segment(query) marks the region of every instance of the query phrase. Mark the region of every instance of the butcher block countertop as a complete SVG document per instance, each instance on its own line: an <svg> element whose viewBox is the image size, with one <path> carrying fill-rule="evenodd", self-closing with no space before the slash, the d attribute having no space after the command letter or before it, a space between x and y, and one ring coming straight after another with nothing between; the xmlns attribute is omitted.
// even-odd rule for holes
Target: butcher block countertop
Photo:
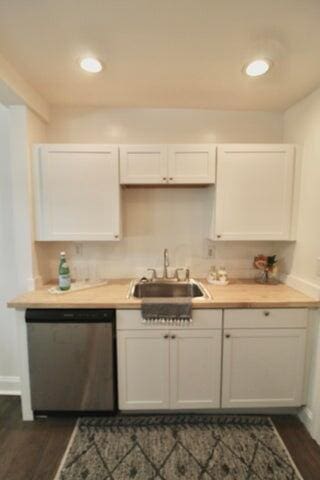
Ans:
<svg viewBox="0 0 320 480"><path fill-rule="evenodd" d="M284 284L274 285L260 285L251 280L233 280L226 286L209 285L206 280L198 279L211 295L212 299L193 299L193 308L200 309L207 308L320 308L320 302L309 297L298 291L291 288ZM127 298L130 280L109 280L108 284L98 287L55 295L48 292L49 285L38 290L25 293L8 302L8 306L15 309L38 308L105 308L128 309L140 309L142 300Z"/></svg>

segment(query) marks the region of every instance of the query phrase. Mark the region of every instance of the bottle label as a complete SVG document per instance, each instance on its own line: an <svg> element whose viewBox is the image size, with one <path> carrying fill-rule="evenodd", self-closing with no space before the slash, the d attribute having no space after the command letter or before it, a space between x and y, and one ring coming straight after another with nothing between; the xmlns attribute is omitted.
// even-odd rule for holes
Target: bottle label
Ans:
<svg viewBox="0 0 320 480"><path fill-rule="evenodd" d="M71 284L70 277L70 275L65 275L61 274L63 275L59 275L59 285L60 289L69 289Z"/></svg>

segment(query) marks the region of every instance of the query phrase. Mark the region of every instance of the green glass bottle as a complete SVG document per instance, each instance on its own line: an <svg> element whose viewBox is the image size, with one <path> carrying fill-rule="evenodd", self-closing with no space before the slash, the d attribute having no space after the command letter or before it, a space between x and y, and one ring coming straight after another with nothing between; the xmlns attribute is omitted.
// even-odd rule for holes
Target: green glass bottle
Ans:
<svg viewBox="0 0 320 480"><path fill-rule="evenodd" d="M66 253L61 251L60 255L59 274L59 288L64 291L70 289L71 285L71 283L70 270L66 260Z"/></svg>

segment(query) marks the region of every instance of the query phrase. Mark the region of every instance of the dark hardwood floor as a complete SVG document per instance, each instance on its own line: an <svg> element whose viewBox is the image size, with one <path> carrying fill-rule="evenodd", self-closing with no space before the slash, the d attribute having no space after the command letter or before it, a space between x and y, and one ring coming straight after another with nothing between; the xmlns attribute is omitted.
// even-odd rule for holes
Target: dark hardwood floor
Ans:
<svg viewBox="0 0 320 480"><path fill-rule="evenodd" d="M70 418L58 418L40 419L34 422L24 422L21 420L20 401L20 397L1 396L0 399L0 480L52 480L55 474L67 445L75 424L75 420Z"/></svg>
<svg viewBox="0 0 320 480"><path fill-rule="evenodd" d="M75 420L71 418L60 418L38 419L34 422L21 422L20 401L19 397L1 396L0 401L0 480L52 480L56 472L74 427ZM305 480L320 480L320 447L311 438L304 427L296 417L290 416L273 416L273 420L292 457Z"/></svg>
<svg viewBox="0 0 320 480"><path fill-rule="evenodd" d="M272 419L286 446L291 456L304 479L305 480L320 480L320 447L311 437L304 426L297 417L289 416L274 416Z"/></svg>

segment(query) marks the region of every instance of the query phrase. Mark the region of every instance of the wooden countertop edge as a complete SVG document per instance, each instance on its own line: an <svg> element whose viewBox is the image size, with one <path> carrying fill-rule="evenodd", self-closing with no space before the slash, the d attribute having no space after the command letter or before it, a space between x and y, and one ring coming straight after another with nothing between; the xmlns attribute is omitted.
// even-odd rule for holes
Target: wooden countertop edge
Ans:
<svg viewBox="0 0 320 480"><path fill-rule="evenodd" d="M247 308L301 308L316 309L320 308L320 301L314 300L308 301L296 301L274 302L244 302L240 301L232 302L194 302L192 306L195 309L220 309ZM50 309L59 308L71 309L72 308L101 308L124 309L141 309L141 302L109 302L97 303L93 302L75 303L64 301L60 303L54 303L28 302L30 303L8 302L7 307L22 310L29 308L39 309L44 308Z"/></svg>
<svg viewBox="0 0 320 480"><path fill-rule="evenodd" d="M304 308L315 309L320 308L320 300L309 296L284 284L276 286L264 286L257 284L252 280L244 280L238 279L230 280L229 286L213 286L207 283L205 279L197 279L206 289L212 298L193 299L192 304L193 309L264 308ZM49 283L38 290L27 292L7 302L7 307L22 310L28 308L40 309L45 308L52 309L57 308L76 309L103 308L126 309L141 309L141 300L127 297L131 279L110 279L106 285L99 286L81 291L69 292L65 295L52 295L48 293Z"/></svg>

